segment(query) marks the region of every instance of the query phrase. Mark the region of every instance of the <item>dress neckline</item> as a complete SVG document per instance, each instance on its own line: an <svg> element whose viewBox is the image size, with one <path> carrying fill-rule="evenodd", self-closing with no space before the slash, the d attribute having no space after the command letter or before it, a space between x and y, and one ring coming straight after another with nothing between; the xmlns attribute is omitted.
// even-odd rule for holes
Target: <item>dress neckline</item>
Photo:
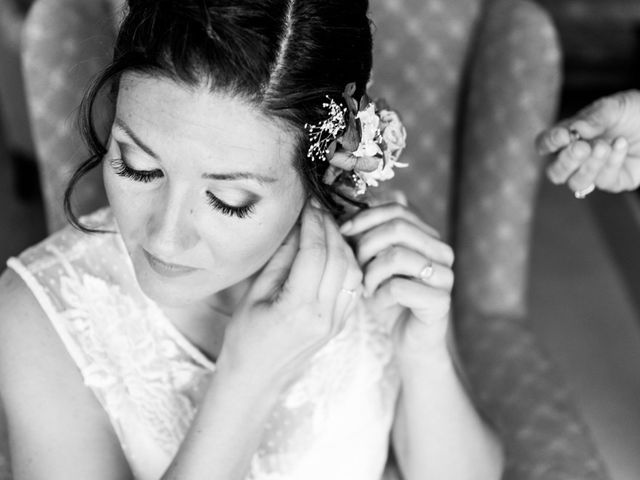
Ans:
<svg viewBox="0 0 640 480"><path fill-rule="evenodd" d="M212 372L216 370L216 362L210 359L183 334L173 323L156 303L145 295L138 285L133 265L116 223L116 228L117 232L114 236L118 247L124 257L131 280L136 287L141 296L154 311L154 316L160 319L161 325L163 329L179 347L180 347L195 361L204 368ZM226 315L222 312L216 312L222 315Z"/></svg>
<svg viewBox="0 0 640 480"><path fill-rule="evenodd" d="M210 359L185 336L171 321L164 313L151 299L146 299L153 304L158 313L158 315L162 321L162 326L167 334L186 352L196 361L205 368L213 372L216 368L216 363Z"/></svg>

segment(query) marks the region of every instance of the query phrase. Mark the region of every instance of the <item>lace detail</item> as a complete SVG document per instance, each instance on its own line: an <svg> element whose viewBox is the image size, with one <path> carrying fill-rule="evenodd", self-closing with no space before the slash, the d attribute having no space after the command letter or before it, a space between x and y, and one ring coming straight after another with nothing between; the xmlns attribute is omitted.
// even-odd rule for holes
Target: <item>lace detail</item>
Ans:
<svg viewBox="0 0 640 480"><path fill-rule="evenodd" d="M23 253L19 259L11 259L8 264L20 274L41 304L81 371L85 384L93 390L109 416L136 477L141 480L158 479L171 461L189 428L215 367L170 323L160 308L140 291L123 243L109 210L105 209L82 221L96 228L111 230L116 234L87 235L68 228ZM252 460L248 478L254 480L326 480L330 479L377 480L381 477L388 448L388 439L399 383L393 360L389 328L371 315L366 304L361 303L344 330L314 357L300 379L284 392L265 426L264 438Z"/></svg>
<svg viewBox="0 0 640 480"><path fill-rule="evenodd" d="M62 278L60 292L69 308L62 313L63 319L69 322L74 335L90 362L82 371L86 386L102 391L106 410L118 421L124 409L131 404L162 447L168 454L174 454L195 414L195 406L192 399L184 393L196 388L202 380L203 370L185 357L176 344L164 331L151 324L151 319L158 318L156 313L139 306L116 285L110 285L98 278L87 275L76 275L72 273Z"/></svg>

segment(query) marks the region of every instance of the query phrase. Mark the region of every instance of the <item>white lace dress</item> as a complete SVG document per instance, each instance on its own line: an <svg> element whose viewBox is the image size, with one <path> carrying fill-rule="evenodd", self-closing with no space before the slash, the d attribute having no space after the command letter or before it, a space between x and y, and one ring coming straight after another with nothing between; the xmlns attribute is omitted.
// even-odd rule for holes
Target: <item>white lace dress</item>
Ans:
<svg viewBox="0 0 640 480"><path fill-rule="evenodd" d="M160 478L176 453L193 419L207 384L216 367L179 332L156 305L140 291L121 237L116 233L86 235L68 227L7 262L8 266L19 274L39 302L83 376L86 386L92 390L108 415L136 479L151 480ZM282 395L266 427L264 438L252 461L249 478L258 480L380 480L388 452L389 437L399 385L398 374L393 360L388 326L376 322L363 302L357 309L344 331L315 356L305 374ZM110 209L104 209L83 220L86 224L117 231Z"/></svg>

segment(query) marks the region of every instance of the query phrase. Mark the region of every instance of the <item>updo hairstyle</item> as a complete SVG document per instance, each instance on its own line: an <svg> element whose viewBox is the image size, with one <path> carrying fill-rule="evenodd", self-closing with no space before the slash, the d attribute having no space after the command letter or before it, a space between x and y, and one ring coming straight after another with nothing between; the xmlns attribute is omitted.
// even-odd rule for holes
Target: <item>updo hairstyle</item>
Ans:
<svg viewBox="0 0 640 480"><path fill-rule="evenodd" d="M322 106L328 95L339 103L346 84L356 82L356 100L365 92L372 65L372 39L367 0L130 0L115 45L112 62L94 81L83 98L79 119L81 133L90 150L90 156L74 173L65 192L64 205L67 217L74 226L84 231L93 231L80 223L70 206L73 188L85 174L100 164L106 152L106 142L98 132L93 107L104 90L110 107L114 107L122 74L128 72L167 78L189 87L208 87L212 92L221 93L246 102L293 133L297 142L294 162L307 190L337 216L342 208L336 192L321 181L328 162L313 162L307 158L309 143L304 126L322 121L328 114Z"/></svg>

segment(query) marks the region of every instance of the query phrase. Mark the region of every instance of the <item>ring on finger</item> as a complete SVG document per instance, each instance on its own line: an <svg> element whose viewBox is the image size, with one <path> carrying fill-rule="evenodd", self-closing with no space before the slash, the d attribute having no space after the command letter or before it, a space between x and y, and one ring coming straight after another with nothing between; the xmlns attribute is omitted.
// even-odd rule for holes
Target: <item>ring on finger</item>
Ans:
<svg viewBox="0 0 640 480"><path fill-rule="evenodd" d="M355 289L351 289L341 288L341 292L351 296L354 297L356 296L357 292L357 290Z"/></svg>
<svg viewBox="0 0 640 480"><path fill-rule="evenodd" d="M434 272L434 267L433 262L429 259L428 259L426 264L421 270L418 275L418 277L421 281L426 282L433 276Z"/></svg>
<svg viewBox="0 0 640 480"><path fill-rule="evenodd" d="M577 190L574 193L575 198L580 199L584 199L584 198L595 190L595 184L591 184L583 189Z"/></svg>
<svg viewBox="0 0 640 480"><path fill-rule="evenodd" d="M569 134L570 142L573 143L578 141L582 139L581 135L580 134L577 130L573 129L569 129Z"/></svg>

